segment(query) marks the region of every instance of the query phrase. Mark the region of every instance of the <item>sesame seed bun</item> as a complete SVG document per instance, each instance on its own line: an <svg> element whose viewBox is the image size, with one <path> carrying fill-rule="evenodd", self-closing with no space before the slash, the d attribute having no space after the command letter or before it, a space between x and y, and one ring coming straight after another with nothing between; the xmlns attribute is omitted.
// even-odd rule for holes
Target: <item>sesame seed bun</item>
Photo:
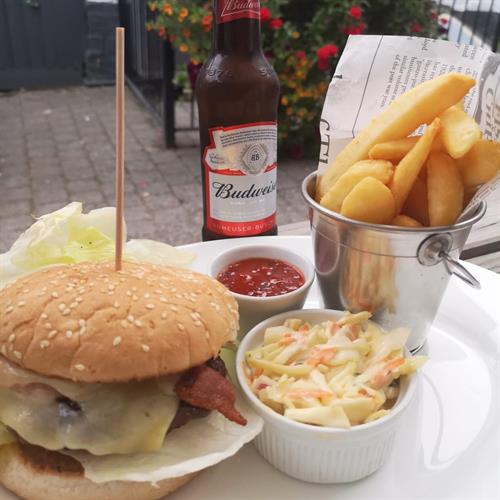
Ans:
<svg viewBox="0 0 500 500"><path fill-rule="evenodd" d="M154 484L146 482L113 481L100 484L95 483L84 477L82 473L66 472L41 466L31 460L29 456L23 453L19 445L15 444L0 447L0 483L15 493L20 497L29 500L52 500L56 499L73 500L153 500L161 498L175 490L193 478L196 472L179 477L159 481Z"/></svg>
<svg viewBox="0 0 500 500"><path fill-rule="evenodd" d="M237 303L221 284L208 276L187 270L143 263L123 263L123 270L116 272L113 263L84 263L46 268L21 278L0 291L0 354L23 368L45 375L89 383L125 382L178 373L200 364L217 355L222 345L235 339L238 327Z"/></svg>

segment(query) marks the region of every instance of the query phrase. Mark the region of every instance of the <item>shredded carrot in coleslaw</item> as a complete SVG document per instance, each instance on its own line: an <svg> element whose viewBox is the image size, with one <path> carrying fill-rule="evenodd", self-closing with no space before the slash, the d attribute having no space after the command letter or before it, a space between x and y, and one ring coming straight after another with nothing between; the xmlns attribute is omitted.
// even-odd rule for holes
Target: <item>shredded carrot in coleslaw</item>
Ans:
<svg viewBox="0 0 500 500"><path fill-rule="evenodd" d="M347 313L337 320L312 325L299 319L290 319L280 326L267 328L262 346L246 353L244 369L251 388L261 401L283 415L301 422L332 427L347 427L369 422L386 415L395 402L399 393L399 378L415 372L426 360L424 356L404 357L404 346L410 331L402 328L387 332L369 320L371 314L366 311L355 314Z"/></svg>

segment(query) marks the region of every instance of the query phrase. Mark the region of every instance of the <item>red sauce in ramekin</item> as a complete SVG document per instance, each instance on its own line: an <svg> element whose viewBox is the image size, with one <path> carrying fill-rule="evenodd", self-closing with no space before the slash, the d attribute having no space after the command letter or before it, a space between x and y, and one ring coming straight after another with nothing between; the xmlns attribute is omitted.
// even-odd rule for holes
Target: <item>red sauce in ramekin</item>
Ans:
<svg viewBox="0 0 500 500"><path fill-rule="evenodd" d="M217 276L217 280L226 286L232 292L248 296L259 297L266 297L282 295L293 291L299 288L306 282L303 273L293 265L278 259L262 258L249 258L235 262L222 269Z"/></svg>

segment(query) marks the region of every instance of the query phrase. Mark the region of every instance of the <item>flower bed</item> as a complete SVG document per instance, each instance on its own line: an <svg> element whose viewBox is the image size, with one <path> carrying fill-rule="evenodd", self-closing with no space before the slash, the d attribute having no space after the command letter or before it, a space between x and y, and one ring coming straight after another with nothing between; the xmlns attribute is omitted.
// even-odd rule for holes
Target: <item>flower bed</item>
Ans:
<svg viewBox="0 0 500 500"><path fill-rule="evenodd" d="M435 3L431 0L329 0L262 0L261 19L264 52L279 76L281 87L279 118L279 135L281 151L296 158L308 154L315 155L318 141L318 125L325 94L340 54L350 34L379 33L438 37L439 28ZM191 67L199 65L207 58L211 48L212 15L210 2L201 2L197 0L155 0L148 3L149 9L157 14L155 20L146 24L146 29L156 31L159 36L168 40L182 52L190 54Z"/></svg>

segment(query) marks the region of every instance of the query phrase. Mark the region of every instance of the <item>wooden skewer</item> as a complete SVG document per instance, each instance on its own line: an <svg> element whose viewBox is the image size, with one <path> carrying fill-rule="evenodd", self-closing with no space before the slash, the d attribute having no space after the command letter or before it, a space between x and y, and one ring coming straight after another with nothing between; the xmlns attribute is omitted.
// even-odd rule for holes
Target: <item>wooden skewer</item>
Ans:
<svg viewBox="0 0 500 500"><path fill-rule="evenodd" d="M116 225L115 236L116 240L115 249L115 270L119 271L122 266L123 240L124 199L124 149L125 145L124 128L125 111L124 106L124 28L118 27L116 30L116 141L115 145L116 149L116 175L115 179L116 213Z"/></svg>

